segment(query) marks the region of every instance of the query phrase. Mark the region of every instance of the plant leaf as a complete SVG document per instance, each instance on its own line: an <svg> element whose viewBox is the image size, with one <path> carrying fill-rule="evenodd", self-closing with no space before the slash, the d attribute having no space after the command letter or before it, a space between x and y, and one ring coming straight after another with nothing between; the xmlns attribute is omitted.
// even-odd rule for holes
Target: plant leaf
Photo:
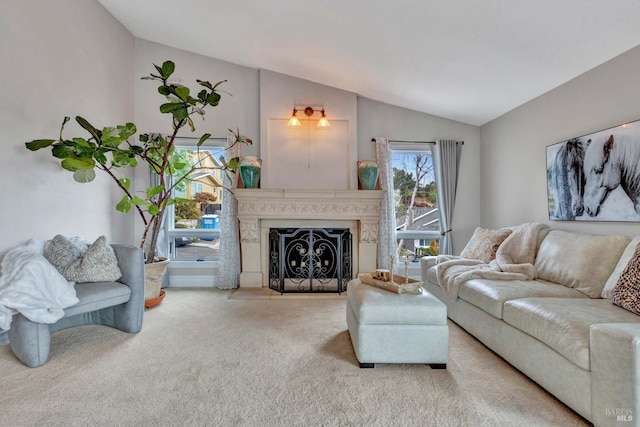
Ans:
<svg viewBox="0 0 640 427"><path fill-rule="evenodd" d="M212 106L216 106L218 105L221 98L221 97L219 94L215 93L211 93L207 98L207 103Z"/></svg>
<svg viewBox="0 0 640 427"><path fill-rule="evenodd" d="M116 206L116 210L123 213L127 213L131 210L132 206L132 205L127 195L126 197L126 194Z"/></svg>
<svg viewBox="0 0 640 427"><path fill-rule="evenodd" d="M149 214L153 216L157 215L159 212L159 208L153 204L149 206L148 209Z"/></svg>
<svg viewBox="0 0 640 427"><path fill-rule="evenodd" d="M90 133L96 141L100 141L101 140L101 136L100 131L99 131L87 121L87 120L80 116L76 116L76 122L82 127Z"/></svg>
<svg viewBox="0 0 640 427"><path fill-rule="evenodd" d="M175 69L175 64L171 61L165 61L162 66L161 72L162 76L164 79L168 79L173 73Z"/></svg>
<svg viewBox="0 0 640 427"><path fill-rule="evenodd" d="M93 169L81 169L74 172L73 177L76 182L82 183L86 183L90 182L94 180L96 176L95 170Z"/></svg>
<svg viewBox="0 0 640 427"><path fill-rule="evenodd" d="M230 159L228 163L228 169L234 172L238 169L239 165L239 157L235 157L231 159Z"/></svg>
<svg viewBox="0 0 640 427"><path fill-rule="evenodd" d="M181 99L186 102L189 98L190 90L188 87L180 86L175 89L175 92L177 96Z"/></svg>
<svg viewBox="0 0 640 427"><path fill-rule="evenodd" d="M104 165L106 164L108 160L103 150L98 150L93 153L93 157L96 161L102 165Z"/></svg>
<svg viewBox="0 0 640 427"><path fill-rule="evenodd" d="M130 179L126 178L120 178L119 181L128 191L130 189L131 183Z"/></svg>
<svg viewBox="0 0 640 427"><path fill-rule="evenodd" d="M32 151L36 151L42 148L45 148L49 146L55 142L55 140L51 139L37 139L39 140L34 140L30 142L25 143L27 149L31 150Z"/></svg>
<svg viewBox="0 0 640 427"><path fill-rule="evenodd" d="M184 108L184 107L183 103L177 102L169 102L171 103L166 103L161 105L160 108L160 112L163 113L171 113L176 110Z"/></svg>
<svg viewBox="0 0 640 427"><path fill-rule="evenodd" d="M74 138L71 140L79 146L89 148L90 146L87 140L83 138L78 137Z"/></svg>
<svg viewBox="0 0 640 427"><path fill-rule="evenodd" d="M213 86L212 90L213 89L215 89L220 85L226 82L227 82L227 80L223 80L218 82Z"/></svg>
<svg viewBox="0 0 640 427"><path fill-rule="evenodd" d="M65 169L74 172L78 170L87 169L93 169L95 165L95 161L91 158L81 158L73 155L66 158L61 162L61 166Z"/></svg>
<svg viewBox="0 0 640 427"><path fill-rule="evenodd" d="M118 166L122 166L130 164L129 163L129 155L125 152L119 151L117 151L113 153L113 161L114 165Z"/></svg>
<svg viewBox="0 0 640 427"><path fill-rule="evenodd" d="M150 199L154 196L158 195L159 194L164 190L164 186L163 185L159 185L155 187L151 187L147 188L147 198Z"/></svg>
<svg viewBox="0 0 640 427"><path fill-rule="evenodd" d="M197 79L196 82L202 86L212 90L214 89L210 82Z"/></svg>
<svg viewBox="0 0 640 427"><path fill-rule="evenodd" d="M57 158L63 159L72 155L73 155L73 150L67 146L63 144L59 144L61 145L55 145L52 149L52 155Z"/></svg>
<svg viewBox="0 0 640 427"><path fill-rule="evenodd" d="M211 137L211 135L210 133L206 133L204 134L203 134L197 144L198 147L202 145L207 139Z"/></svg>
<svg viewBox="0 0 640 427"><path fill-rule="evenodd" d="M148 205L151 203L137 196L135 196L131 199L131 203L135 205L140 206Z"/></svg>
<svg viewBox="0 0 640 427"><path fill-rule="evenodd" d="M182 108L172 111L173 117L177 120L181 120L186 118L189 116L188 112L186 108L182 107Z"/></svg>

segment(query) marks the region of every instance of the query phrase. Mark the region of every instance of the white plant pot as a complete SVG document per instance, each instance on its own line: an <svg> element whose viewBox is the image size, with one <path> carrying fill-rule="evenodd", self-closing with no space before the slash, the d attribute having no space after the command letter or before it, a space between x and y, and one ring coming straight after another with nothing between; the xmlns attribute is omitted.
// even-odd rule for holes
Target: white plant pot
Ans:
<svg viewBox="0 0 640 427"><path fill-rule="evenodd" d="M160 261L149 264L145 264L145 300L155 299L159 297L162 283L169 261L167 258L160 258Z"/></svg>

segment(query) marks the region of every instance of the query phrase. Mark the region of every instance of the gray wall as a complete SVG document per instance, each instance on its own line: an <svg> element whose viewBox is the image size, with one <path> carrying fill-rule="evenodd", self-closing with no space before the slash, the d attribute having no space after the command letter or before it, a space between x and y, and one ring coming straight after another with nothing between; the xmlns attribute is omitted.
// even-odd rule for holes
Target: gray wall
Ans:
<svg viewBox="0 0 640 427"><path fill-rule="evenodd" d="M133 121L134 55L134 37L97 2L81 0L61 0L53 2L22 0L3 2L0 17L0 52L3 82L0 86L0 145L4 153L0 158L0 178L3 200L0 214L0 257L10 248L31 237L49 239L56 234L81 235L91 239L106 235L109 241L131 243L132 227L130 218L116 212L114 206L119 197L112 182L103 175L90 184L75 184L70 173L63 170L47 149L34 153L25 149L24 142L36 139L57 137L63 117L81 115L99 127ZM68 123L67 137L79 136L82 132L75 123Z"/></svg>
<svg viewBox="0 0 640 427"><path fill-rule="evenodd" d="M580 221L570 222L548 221L545 146L631 121L640 119L640 85L637 80L640 73L640 47L636 47L553 90L517 108L480 128L481 150L480 154L481 174L481 224L488 227L499 227L531 221L547 222L554 228L598 234L616 233L633 236L640 234L640 223L629 223Z"/></svg>

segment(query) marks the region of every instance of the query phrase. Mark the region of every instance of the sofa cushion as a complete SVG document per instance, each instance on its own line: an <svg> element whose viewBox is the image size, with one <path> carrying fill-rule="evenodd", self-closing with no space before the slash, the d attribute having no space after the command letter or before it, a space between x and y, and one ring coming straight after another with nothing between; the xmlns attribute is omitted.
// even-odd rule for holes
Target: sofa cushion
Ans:
<svg viewBox="0 0 640 427"><path fill-rule="evenodd" d="M640 323L640 317L614 305L609 300L584 298L526 298L505 302L503 313L503 320L507 323L544 343L578 366L586 370L590 370L590 328L591 324L612 323Z"/></svg>
<svg viewBox="0 0 640 427"><path fill-rule="evenodd" d="M539 279L561 284L568 287L574 288L592 298L600 298L604 286L607 280L612 273L621 255L631 239L627 236L605 235L592 235L577 233L572 233L560 230L551 230L541 244L535 262L536 273Z"/></svg>
<svg viewBox="0 0 640 427"><path fill-rule="evenodd" d="M613 272L608 279L601 294L602 298L610 299L612 295L613 290L616 286L619 278L634 254L640 242L640 235L631 240L631 242L627 245L620 258Z"/></svg>
<svg viewBox="0 0 640 427"><path fill-rule="evenodd" d="M481 260L485 263L488 263L495 259L497 250L500 245L512 232L512 230L506 229L493 230L477 227L468 243L462 251L460 255L465 258Z"/></svg>
<svg viewBox="0 0 640 427"><path fill-rule="evenodd" d="M583 294L574 289L550 282L539 280L524 281L516 280L498 280L474 279L466 282L460 287L458 297L472 304L498 319L502 319L503 315L503 306L506 301L522 298L541 297L580 298L586 298Z"/></svg>

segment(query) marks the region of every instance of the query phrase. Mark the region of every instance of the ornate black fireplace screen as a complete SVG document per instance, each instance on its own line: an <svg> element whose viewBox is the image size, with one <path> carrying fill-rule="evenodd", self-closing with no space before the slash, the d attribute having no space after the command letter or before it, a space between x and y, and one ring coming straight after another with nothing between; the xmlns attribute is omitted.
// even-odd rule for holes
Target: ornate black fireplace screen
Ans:
<svg viewBox="0 0 640 427"><path fill-rule="evenodd" d="M351 252L351 234L349 229L319 228L271 228L269 235L269 287L279 292L345 292L352 275Z"/></svg>

